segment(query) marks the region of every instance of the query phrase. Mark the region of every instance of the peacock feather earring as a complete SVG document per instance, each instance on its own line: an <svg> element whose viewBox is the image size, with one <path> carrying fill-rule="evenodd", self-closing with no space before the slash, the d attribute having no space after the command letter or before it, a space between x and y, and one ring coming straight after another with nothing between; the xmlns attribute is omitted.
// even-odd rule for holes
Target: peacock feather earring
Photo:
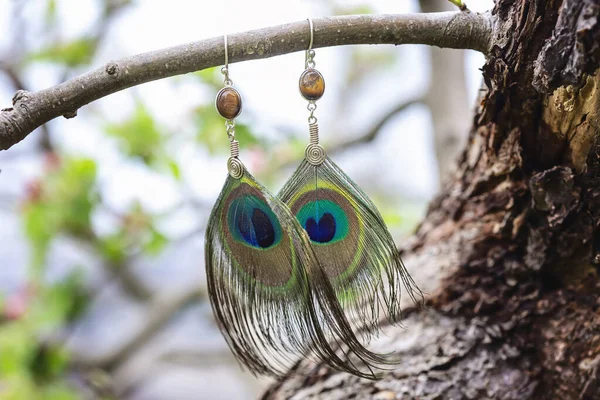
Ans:
<svg viewBox="0 0 600 400"><path fill-rule="evenodd" d="M230 348L238 360L254 373L281 377L300 355L327 362L332 367L363 377L375 379L371 365L388 363L386 357L366 350L354 335L334 292L312 249L307 235L284 203L271 194L253 178L239 159L239 144L235 137L235 118L240 114L242 106L241 97L229 77L227 39L225 35L224 87L216 96L217 111L225 118L231 153L228 163L228 176L209 218L205 241L205 261L209 296L217 322ZM351 354L352 361L343 360L335 353L339 347Z"/></svg>
<svg viewBox="0 0 600 400"><path fill-rule="evenodd" d="M313 22L309 19L310 41L305 60L305 68L299 79L300 94L308 101L310 142L306 148L304 159L277 196L287 205L308 234L316 256L325 270L339 301L351 320L356 322L370 334L379 331L379 303L384 304L388 320L392 323L399 323L401 319L400 298L403 283L409 295L415 302L423 300L423 295L406 269L392 238L380 214L372 201L326 154L319 142L318 124L314 113L317 107L316 103L324 94L326 84L322 75L315 67L313 44Z"/></svg>

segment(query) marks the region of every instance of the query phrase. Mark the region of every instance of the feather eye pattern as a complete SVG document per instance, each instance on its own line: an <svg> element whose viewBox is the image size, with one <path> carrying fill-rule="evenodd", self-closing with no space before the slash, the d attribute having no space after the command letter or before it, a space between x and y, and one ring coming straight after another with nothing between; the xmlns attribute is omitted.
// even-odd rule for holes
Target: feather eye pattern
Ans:
<svg viewBox="0 0 600 400"><path fill-rule="evenodd" d="M400 298L403 285L415 303L423 303L423 295L406 269L393 240L377 208L368 197L329 157L325 156L323 162L317 165L304 160L277 196L288 206L310 238L314 252L323 267L340 303L351 321L363 328L368 335L379 331L379 306L383 303L389 322L396 324L401 322Z"/></svg>
<svg viewBox="0 0 600 400"><path fill-rule="evenodd" d="M334 291L312 249L307 235L284 203L272 195L245 170L239 179L228 176L220 195L211 213L206 231L205 256L209 296L217 322L230 348L238 360L253 373L282 377L299 355L326 362L334 368L370 379L377 378L372 366L389 364L388 357L368 351L355 336ZM341 359L335 352L341 348L349 352L351 361Z"/></svg>

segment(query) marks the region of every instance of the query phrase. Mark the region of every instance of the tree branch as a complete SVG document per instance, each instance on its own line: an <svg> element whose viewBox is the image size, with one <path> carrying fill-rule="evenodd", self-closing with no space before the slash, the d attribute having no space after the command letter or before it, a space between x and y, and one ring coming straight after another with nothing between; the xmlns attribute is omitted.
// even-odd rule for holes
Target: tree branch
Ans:
<svg viewBox="0 0 600 400"><path fill-rule="evenodd" d="M332 144L328 151L329 155L346 150L357 145L371 142L375 140L385 125L395 116L412 106L423 103L424 99L422 98L414 98L400 103L390 110L374 123L367 133L361 136Z"/></svg>
<svg viewBox="0 0 600 400"><path fill-rule="evenodd" d="M79 108L93 101L124 89L151 81L221 65L223 61L223 40L220 36L187 44L141 54L110 62L102 67L45 90L33 93L18 91L13 98L13 107L0 110L0 150L5 150L22 140L37 127L61 115L70 118L75 116ZM361 15L319 18L314 20L314 48L358 44L423 44L451 48L471 49L486 53L490 47L492 29L488 14L457 12L392 15ZM236 62L270 57L305 50L308 44L309 28L306 20L292 23L229 35L229 62Z"/></svg>
<svg viewBox="0 0 600 400"><path fill-rule="evenodd" d="M150 339L167 324L175 313L187 304L196 300L206 298L205 288L194 284L187 287L174 290L167 290L154 296L147 306L146 319L145 323L140 324L138 331L129 337L117 346L109 351L99 354L84 354L76 352L73 356L74 362L80 366L105 368L106 369L114 369Z"/></svg>
<svg viewBox="0 0 600 400"><path fill-rule="evenodd" d="M15 90L23 90L27 88L21 78L12 66L0 62L0 71L3 71L5 73ZM50 131L47 124L43 124L40 126L41 132L41 137L38 145L40 149L46 152L50 152L53 151L53 146L51 142L50 136Z"/></svg>

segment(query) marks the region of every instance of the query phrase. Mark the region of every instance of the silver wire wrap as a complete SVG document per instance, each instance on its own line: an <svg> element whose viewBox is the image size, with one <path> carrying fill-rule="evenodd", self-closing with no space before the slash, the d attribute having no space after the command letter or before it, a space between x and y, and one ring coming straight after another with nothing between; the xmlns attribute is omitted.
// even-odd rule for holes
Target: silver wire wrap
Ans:
<svg viewBox="0 0 600 400"><path fill-rule="evenodd" d="M227 136L230 142L230 156L227 162L228 174L235 179L240 179L244 174L245 169L243 164L239 159L239 142L235 138L235 121L232 119L226 119L225 123ZM224 87L233 87L233 81L229 78L228 59L228 44L227 35L224 35L224 43L225 63L220 72L224 75Z"/></svg>
<svg viewBox="0 0 600 400"><path fill-rule="evenodd" d="M319 144L319 130L318 125L315 121L315 123L309 123L309 133L310 137L309 142L311 144Z"/></svg>
<svg viewBox="0 0 600 400"><path fill-rule="evenodd" d="M319 144L319 130L316 118L311 116L309 119L309 136L310 134L309 144L305 150L305 158L309 164L316 166L321 165L325 161L326 155L324 148ZM311 118L315 119L311 123Z"/></svg>
<svg viewBox="0 0 600 400"><path fill-rule="evenodd" d="M239 142L236 140L234 140L230 142L230 145L231 157L233 157L237 158L239 155Z"/></svg>
<svg viewBox="0 0 600 400"><path fill-rule="evenodd" d="M308 122L309 126L309 144L305 150L305 159L312 165L319 166L326 160L326 154L324 148L319 143L319 131L317 119L314 115L314 113L317 108L316 102L313 100L308 102L307 108L309 112ZM314 36L314 26L311 18L308 18L310 33L309 45L305 55L305 69L315 68L316 64L314 60L315 52L312 48Z"/></svg>

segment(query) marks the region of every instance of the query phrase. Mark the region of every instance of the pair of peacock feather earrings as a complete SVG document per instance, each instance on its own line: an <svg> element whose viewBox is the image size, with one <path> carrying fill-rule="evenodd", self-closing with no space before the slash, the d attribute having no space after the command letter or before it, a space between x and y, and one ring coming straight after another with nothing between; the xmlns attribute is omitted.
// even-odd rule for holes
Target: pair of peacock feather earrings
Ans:
<svg viewBox="0 0 600 400"><path fill-rule="evenodd" d="M251 175L239 159L239 144L235 137L235 119L243 109L241 97L229 76L227 36L224 37L225 64L221 71L224 76L224 86L216 96L217 111L225 118L231 153L228 162L228 176L209 218L206 234L205 257L209 296L216 319L227 342L237 359L254 373L281 377L300 356L323 361L335 368L366 378L376 379L373 367L384 368L396 362L389 354L377 354L366 349L353 333L357 328L369 335L379 332L379 311L382 304L390 323L400 323L400 297L402 283L413 300L422 299L422 294L404 267L394 242L373 202L326 154L319 142L317 119L314 113L325 89L324 77L315 68L313 44L313 22L309 19L310 41L299 85L302 96L308 101L310 142L305 151L305 158L278 195L274 196ZM339 355L340 351L347 353L343 360Z"/></svg>

